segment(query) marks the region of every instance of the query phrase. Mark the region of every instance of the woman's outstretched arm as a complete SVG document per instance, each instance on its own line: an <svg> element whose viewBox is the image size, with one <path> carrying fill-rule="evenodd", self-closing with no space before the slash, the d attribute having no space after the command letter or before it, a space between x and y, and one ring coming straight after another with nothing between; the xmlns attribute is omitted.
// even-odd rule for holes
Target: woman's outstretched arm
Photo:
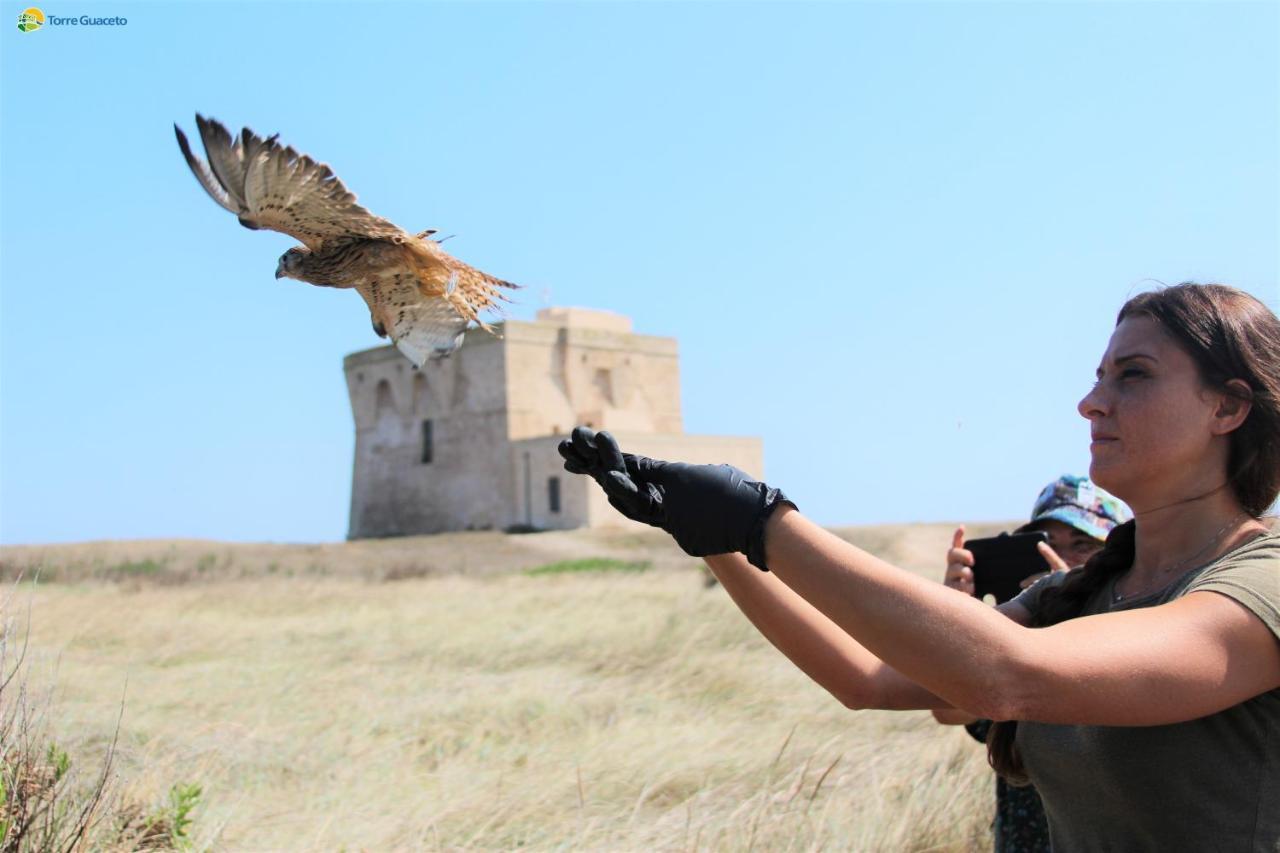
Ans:
<svg viewBox="0 0 1280 853"><path fill-rule="evenodd" d="M1213 592L1195 592L1163 606L1079 618L1041 629L1028 629L980 602L896 568L830 534L789 507L781 507L766 522L765 547L769 568L779 579L856 640L862 648L950 704L987 718L1110 725L1155 725L1185 721L1213 713L1280 686L1280 644L1264 623L1236 601Z"/></svg>
<svg viewBox="0 0 1280 853"><path fill-rule="evenodd" d="M849 544L803 518L784 494L730 466L692 465L624 455L611 435L578 428L559 447L567 470L596 477L613 505L629 518L666 529L686 553L699 556L741 552L753 566L771 568L782 582L858 642L859 646L946 703L987 718L1082 724L1146 726L1180 722L1211 714L1280 687L1280 643L1265 620L1274 616L1269 595L1240 597L1237 587L1206 588L1160 606L1076 618L1044 629L1030 629L971 598L902 571Z"/></svg>
<svg viewBox="0 0 1280 853"><path fill-rule="evenodd" d="M858 709L952 709L951 705L883 662L774 575L758 571L739 553L709 556L704 560L730 596L747 617L773 645L815 681L848 707ZM958 712L968 719L974 715Z"/></svg>

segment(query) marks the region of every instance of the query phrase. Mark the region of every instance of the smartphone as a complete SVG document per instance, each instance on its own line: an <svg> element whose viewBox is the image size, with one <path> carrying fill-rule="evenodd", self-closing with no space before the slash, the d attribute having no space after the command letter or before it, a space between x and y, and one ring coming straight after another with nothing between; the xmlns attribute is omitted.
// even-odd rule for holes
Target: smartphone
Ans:
<svg viewBox="0 0 1280 853"><path fill-rule="evenodd" d="M979 538L966 541L963 546L972 552L974 557L973 571L976 597L983 600L987 594L994 595L997 605L1015 597L1021 591L1020 582L1031 575L1049 570L1050 566L1038 550L1037 545L1041 542L1048 542L1048 534L1042 531L1011 534L1003 533L995 537Z"/></svg>

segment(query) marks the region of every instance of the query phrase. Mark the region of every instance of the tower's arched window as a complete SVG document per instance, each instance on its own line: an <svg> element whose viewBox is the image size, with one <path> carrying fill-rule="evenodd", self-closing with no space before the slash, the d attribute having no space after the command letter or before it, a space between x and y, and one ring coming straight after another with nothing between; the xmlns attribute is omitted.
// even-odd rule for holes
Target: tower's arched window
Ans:
<svg viewBox="0 0 1280 853"><path fill-rule="evenodd" d="M382 379L377 383L375 394L375 413L378 418L395 413L395 403L390 383L387 379Z"/></svg>
<svg viewBox="0 0 1280 853"><path fill-rule="evenodd" d="M613 385L611 371L607 369L597 369L594 374L593 380L593 384L603 398L605 402L612 404L614 400L613 393Z"/></svg>

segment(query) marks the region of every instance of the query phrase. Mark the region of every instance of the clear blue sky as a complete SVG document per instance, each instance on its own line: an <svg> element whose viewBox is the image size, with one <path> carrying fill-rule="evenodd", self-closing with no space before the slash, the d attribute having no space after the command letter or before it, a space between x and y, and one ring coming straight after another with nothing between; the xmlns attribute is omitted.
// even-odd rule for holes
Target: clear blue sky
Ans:
<svg viewBox="0 0 1280 853"><path fill-rule="evenodd" d="M378 344L359 296L271 277L289 237L246 231L204 195L182 162L170 126L199 112L272 134L330 164L369 208L405 227L458 233L448 248L471 263L528 286L511 316L527 319L545 303L605 308L632 316L638 331L679 338L686 430L764 437L768 478L824 524L1020 517L1047 479L1087 467L1087 424L1075 413L1123 299L1154 281L1222 280L1280 304L1280 21L1277 3L894 4L168 4L49 1L45 13L126 16L127 27L15 29L22 4L2 3L0 52L0 542L178 536L290 541L340 540L346 529L354 433L340 364L344 353Z"/></svg>

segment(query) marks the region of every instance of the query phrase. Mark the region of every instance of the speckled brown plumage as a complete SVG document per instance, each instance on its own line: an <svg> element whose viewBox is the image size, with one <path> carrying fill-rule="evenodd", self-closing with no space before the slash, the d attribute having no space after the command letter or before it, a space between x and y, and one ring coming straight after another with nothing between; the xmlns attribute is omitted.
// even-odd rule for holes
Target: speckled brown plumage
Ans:
<svg viewBox="0 0 1280 853"><path fill-rule="evenodd" d="M402 352L419 366L429 357L447 355L459 345L469 322L492 331L478 316L506 299L503 290L517 287L452 258L432 237L434 229L412 234L364 209L328 166L279 143L275 135L264 139L245 128L234 138L220 122L197 115L196 121L208 160L207 164L193 153L184 132L174 125L179 145L192 172L210 196L249 229L267 228L289 234L304 243L282 256L275 277L290 277L320 286L356 289L368 304L375 333L388 335Z"/></svg>

